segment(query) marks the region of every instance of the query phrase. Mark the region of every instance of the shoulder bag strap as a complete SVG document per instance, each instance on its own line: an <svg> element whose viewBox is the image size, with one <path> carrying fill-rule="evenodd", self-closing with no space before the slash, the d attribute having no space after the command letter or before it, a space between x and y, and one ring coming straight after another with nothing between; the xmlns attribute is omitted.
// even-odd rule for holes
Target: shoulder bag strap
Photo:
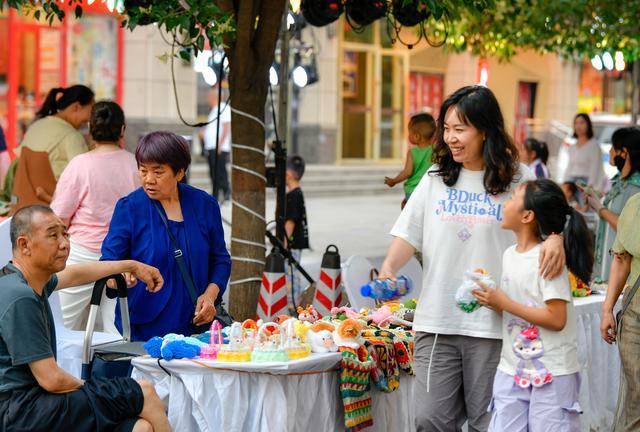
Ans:
<svg viewBox="0 0 640 432"><path fill-rule="evenodd" d="M635 283L629 292L627 296L625 296L624 302L621 311L621 317L625 312L627 308L628 308L640 285L640 275L639 275Z"/></svg>
<svg viewBox="0 0 640 432"><path fill-rule="evenodd" d="M171 245L174 250L174 257L176 261L183 279L183 280L187 286L190 296L194 305L196 305L198 296L192 279L184 260L184 256L182 250L179 248L176 240L171 232L166 218L162 211L155 202L152 205L158 213L165 227L168 234Z"/></svg>

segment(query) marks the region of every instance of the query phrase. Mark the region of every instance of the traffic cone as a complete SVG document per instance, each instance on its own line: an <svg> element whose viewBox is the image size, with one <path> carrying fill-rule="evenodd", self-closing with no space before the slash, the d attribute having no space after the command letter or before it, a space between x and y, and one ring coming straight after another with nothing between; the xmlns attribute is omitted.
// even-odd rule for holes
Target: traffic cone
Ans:
<svg viewBox="0 0 640 432"><path fill-rule="evenodd" d="M322 317L328 315L333 307L339 306L342 301L341 271L340 258L338 248L334 245L329 245L326 250L323 256L319 279L317 283L313 304ZM336 249L334 251L330 250L332 248Z"/></svg>
<svg viewBox="0 0 640 432"><path fill-rule="evenodd" d="M257 309L257 316L265 322L271 322L279 315L288 313L288 303L286 283L286 278L284 270L284 258L280 252L274 249L267 257L261 285Z"/></svg>

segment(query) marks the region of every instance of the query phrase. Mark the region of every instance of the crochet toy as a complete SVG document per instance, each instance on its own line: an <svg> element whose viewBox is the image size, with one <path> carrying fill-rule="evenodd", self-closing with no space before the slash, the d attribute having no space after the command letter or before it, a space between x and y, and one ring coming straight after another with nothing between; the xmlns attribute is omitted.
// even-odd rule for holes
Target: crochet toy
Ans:
<svg viewBox="0 0 640 432"><path fill-rule="evenodd" d="M355 319L346 319L340 323L334 332L334 341L338 347L347 347L357 349L364 344L364 340L361 335L361 333L364 327L360 321Z"/></svg>
<svg viewBox="0 0 640 432"><path fill-rule="evenodd" d="M283 314L279 315L273 319L274 323L281 325L285 323L284 322L292 318L291 316Z"/></svg>
<svg viewBox="0 0 640 432"><path fill-rule="evenodd" d="M380 327L387 326L392 322L394 318L394 314L391 309L389 305L382 306L371 314L366 317L368 321L371 321Z"/></svg>
<svg viewBox="0 0 640 432"><path fill-rule="evenodd" d="M341 307L333 307L330 312L333 317L338 320L351 319L355 319L360 318L361 315L353 309L345 306Z"/></svg>
<svg viewBox="0 0 640 432"><path fill-rule="evenodd" d="M227 362L243 362L251 360L251 347L246 339L246 335L240 323L234 321L229 331L229 344L222 345L218 351L217 360Z"/></svg>
<svg viewBox="0 0 640 432"><path fill-rule="evenodd" d="M320 315L313 305L309 305L304 309L300 306L297 307L298 319L301 321L313 323L321 319Z"/></svg>
<svg viewBox="0 0 640 432"><path fill-rule="evenodd" d="M308 329L307 336L307 340L311 347L311 352L318 353L337 352L338 348L334 341L333 332L336 328L331 324L324 321L317 321Z"/></svg>
<svg viewBox="0 0 640 432"><path fill-rule="evenodd" d="M544 353L544 349L542 341L539 336L539 331L537 327L525 322L518 318L513 318L508 325L509 335L515 326L521 327L521 331L515 338L512 345L513 352L519 360L515 371L514 380L517 385L523 388L528 388L529 386L540 387L554 379L551 374L540 360Z"/></svg>
<svg viewBox="0 0 640 432"><path fill-rule="evenodd" d="M150 356L167 360L186 358L194 358L200 356L201 347L207 345L194 337L188 337L171 333L164 336L163 338L159 337L154 337L147 341L143 346Z"/></svg>
<svg viewBox="0 0 640 432"><path fill-rule="evenodd" d="M251 355L251 360L257 362L276 361L283 362L289 360L289 356L284 348L283 337L280 324L275 323L264 323L259 329L257 335L256 345ZM275 328L279 331L270 330L270 328Z"/></svg>
<svg viewBox="0 0 640 432"><path fill-rule="evenodd" d="M455 299L458 307L465 312L470 313L481 307L476 298L473 296L472 291L481 288L475 281L480 281L490 288L495 288L496 284L491 278L486 270L480 268L473 271L474 272L469 271L465 272L465 277L462 283L456 292Z"/></svg>
<svg viewBox="0 0 640 432"><path fill-rule="evenodd" d="M585 297L591 294L591 290L589 285L585 284L582 280L576 277L573 273L569 272L569 277L570 285L572 296L577 297Z"/></svg>

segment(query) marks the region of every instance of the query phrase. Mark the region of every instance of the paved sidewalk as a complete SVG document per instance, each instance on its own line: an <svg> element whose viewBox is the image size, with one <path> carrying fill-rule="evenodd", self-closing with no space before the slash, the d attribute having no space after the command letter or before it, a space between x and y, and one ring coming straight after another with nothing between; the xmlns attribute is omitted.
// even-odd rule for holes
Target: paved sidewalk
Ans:
<svg viewBox="0 0 640 432"><path fill-rule="evenodd" d="M306 203L310 240L312 250L303 252L301 263L312 277L316 278L324 250L330 244L334 244L338 247L343 263L350 255L363 255L378 265L385 255L391 239L389 232L400 212L400 203L403 197L402 187L396 187L397 193L374 196L330 197L318 197L306 198ZM274 219L275 195L272 190L267 190L267 220ZM222 215L225 220L231 221L231 204L227 202L222 207ZM228 247L231 228L225 224L225 235Z"/></svg>

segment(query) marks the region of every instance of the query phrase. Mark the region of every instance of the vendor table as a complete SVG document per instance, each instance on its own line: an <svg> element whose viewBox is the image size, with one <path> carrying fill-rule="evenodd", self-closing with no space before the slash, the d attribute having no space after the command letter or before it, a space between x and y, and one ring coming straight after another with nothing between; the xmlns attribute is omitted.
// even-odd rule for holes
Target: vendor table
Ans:
<svg viewBox="0 0 640 432"><path fill-rule="evenodd" d="M179 360L165 361L146 357L134 359L132 363L134 367L133 378L146 378L153 383L158 393L168 406L168 418L175 431L200 431L205 432L222 430L231 432L258 431L280 432L297 431L314 432L345 431L342 402L339 395L339 377L338 370L341 358L339 353L313 354L309 358L283 363L224 363L205 360ZM411 407L412 378L401 374L400 386L396 391L388 394L372 389L372 404L374 425L366 431L410 431L413 415Z"/></svg>
<svg viewBox="0 0 640 432"><path fill-rule="evenodd" d="M314 354L308 358L284 363L225 363L202 360L181 360L165 361L146 357L133 359L134 378L145 378L151 381L167 405L170 423L176 431L266 431L270 432L301 431L309 432L345 431L342 403L339 394L339 375L340 353ZM582 372L580 402L584 413L581 417L582 430L609 430L616 408L619 375L619 359L617 346L608 346L600 337L599 326L604 295L593 295L588 297L574 299L577 315L578 357ZM392 393L384 393L372 388L373 415L374 425L366 431L412 431L413 407L412 398L413 378L401 373L400 387Z"/></svg>
<svg viewBox="0 0 640 432"><path fill-rule="evenodd" d="M574 299L577 317L578 358L582 374L580 397L580 403L584 412L581 417L582 425L582 430L610 430L615 412L618 392L620 363L617 345L610 346L601 339L599 327L602 315L602 304L605 298L605 294L595 294L587 297Z"/></svg>

